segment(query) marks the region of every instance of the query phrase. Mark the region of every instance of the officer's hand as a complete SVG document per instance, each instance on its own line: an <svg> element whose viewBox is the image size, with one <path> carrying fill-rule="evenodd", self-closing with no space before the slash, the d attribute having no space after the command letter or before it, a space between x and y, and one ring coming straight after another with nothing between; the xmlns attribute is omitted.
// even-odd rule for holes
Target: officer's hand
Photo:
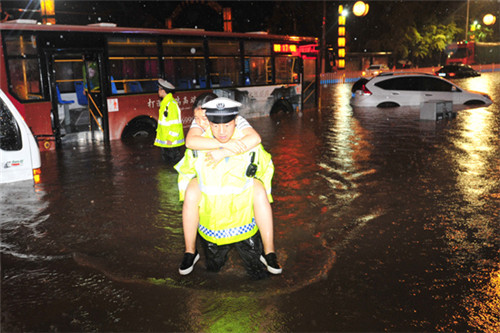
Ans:
<svg viewBox="0 0 500 333"><path fill-rule="evenodd" d="M228 150L224 149L216 149L218 150L213 150L206 154L205 161L207 165L207 166L211 166L214 167L223 159L228 156L229 156L230 152Z"/></svg>
<svg viewBox="0 0 500 333"><path fill-rule="evenodd" d="M234 154L240 154L246 151L247 149L247 147L242 141L238 140L231 140L228 142L223 144L222 146L230 151Z"/></svg>
<svg viewBox="0 0 500 333"><path fill-rule="evenodd" d="M200 108L202 107L196 107L194 111L194 116L196 123L206 131L208 129L209 125L208 119L207 118L205 114L205 109Z"/></svg>

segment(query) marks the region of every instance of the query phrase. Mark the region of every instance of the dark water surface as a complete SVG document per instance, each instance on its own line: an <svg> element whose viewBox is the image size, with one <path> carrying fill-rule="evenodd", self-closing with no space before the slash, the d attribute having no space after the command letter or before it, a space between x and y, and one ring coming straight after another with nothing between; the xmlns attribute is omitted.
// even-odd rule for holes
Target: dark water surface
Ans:
<svg viewBox="0 0 500 333"><path fill-rule="evenodd" d="M497 103L487 107L459 110L455 120L419 121L419 109L405 108L377 109L353 109L349 106L350 84L324 86L321 111L287 117L251 119L251 123L261 134L265 148L272 154L276 169L273 185L276 246L284 274L257 282L249 280L235 251L220 274L205 272L203 257L191 275L181 277L176 270L184 252L176 171L162 163L158 149L148 146L128 146L119 141L106 145L77 146L43 154L43 181L34 189L25 183L2 186L0 195L1 247L1 289L2 331L173 331L236 332L329 331L499 331L500 320L500 139L500 73L483 73L482 77L458 80L458 84L472 90L487 92Z"/></svg>

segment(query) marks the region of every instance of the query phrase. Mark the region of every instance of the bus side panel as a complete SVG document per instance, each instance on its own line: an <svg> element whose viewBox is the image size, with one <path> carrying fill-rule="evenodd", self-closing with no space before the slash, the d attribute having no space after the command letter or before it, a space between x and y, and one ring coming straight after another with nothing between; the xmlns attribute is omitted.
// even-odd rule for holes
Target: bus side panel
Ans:
<svg viewBox="0 0 500 333"><path fill-rule="evenodd" d="M242 107L240 109L240 114L246 118L253 118L265 116L269 116L273 107L278 101L283 100L287 101L292 109L289 111L300 110L301 106L301 86L298 84L284 84L282 85L262 86L243 88L244 87L229 89L214 89L214 93L220 97L226 97L242 103Z"/></svg>
<svg viewBox="0 0 500 333"><path fill-rule="evenodd" d="M25 111L26 123L29 124L31 130L35 135L38 139L39 149L42 151L48 150L55 149L55 139L53 135L51 120L51 102L41 102L39 103L31 103L23 104Z"/></svg>
<svg viewBox="0 0 500 333"><path fill-rule="evenodd" d="M116 96L107 97L109 121L110 140L120 139L125 127L135 119L146 116L152 118L157 122L160 103L160 97L156 94L146 94L142 95ZM209 90L205 91L181 92L173 94L181 110L183 126L187 128L190 126L193 119L193 106L198 96Z"/></svg>
<svg viewBox="0 0 500 333"><path fill-rule="evenodd" d="M134 119L140 116L152 117L156 120L158 111L153 108L156 103L157 95L152 94L150 95L139 95L117 96L108 97L107 100L108 105L109 127L109 134L110 140L120 139L124 129L127 124Z"/></svg>

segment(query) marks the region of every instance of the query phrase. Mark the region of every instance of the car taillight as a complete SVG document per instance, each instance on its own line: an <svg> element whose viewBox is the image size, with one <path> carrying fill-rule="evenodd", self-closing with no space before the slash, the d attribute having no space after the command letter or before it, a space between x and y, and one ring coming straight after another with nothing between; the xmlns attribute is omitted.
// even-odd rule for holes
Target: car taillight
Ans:
<svg viewBox="0 0 500 333"><path fill-rule="evenodd" d="M363 95L372 95L371 91L370 91L367 89L365 84L362 85L362 90L361 88Z"/></svg>
<svg viewBox="0 0 500 333"><path fill-rule="evenodd" d="M453 73L449 73L450 78L451 77L453 77L457 74Z"/></svg>
<svg viewBox="0 0 500 333"><path fill-rule="evenodd" d="M34 182L35 184L39 184L41 179L41 169L39 168L35 168L37 169L33 169L33 174Z"/></svg>

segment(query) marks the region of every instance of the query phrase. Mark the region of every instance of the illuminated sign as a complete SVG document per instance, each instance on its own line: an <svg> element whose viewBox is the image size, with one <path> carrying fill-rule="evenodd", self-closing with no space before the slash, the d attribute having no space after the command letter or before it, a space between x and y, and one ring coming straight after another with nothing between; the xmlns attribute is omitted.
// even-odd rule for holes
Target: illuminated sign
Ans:
<svg viewBox="0 0 500 333"><path fill-rule="evenodd" d="M274 52L279 53L290 53L297 52L297 45L293 44L274 44L273 47Z"/></svg>

